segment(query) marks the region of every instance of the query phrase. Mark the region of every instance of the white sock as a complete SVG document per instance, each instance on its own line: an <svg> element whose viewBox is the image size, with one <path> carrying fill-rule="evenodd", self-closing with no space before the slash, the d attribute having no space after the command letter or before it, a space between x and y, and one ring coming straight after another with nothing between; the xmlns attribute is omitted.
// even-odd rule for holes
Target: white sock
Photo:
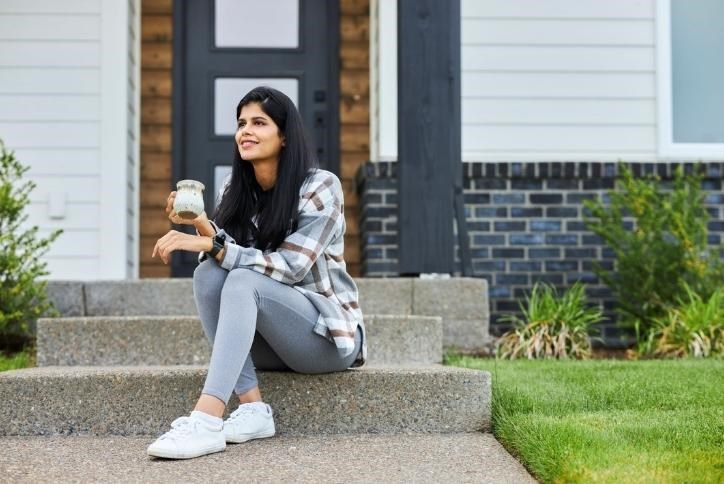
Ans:
<svg viewBox="0 0 724 484"><path fill-rule="evenodd" d="M190 416L195 419L199 420L205 423L213 429L217 430L223 427L223 419L203 412L194 410L192 411Z"/></svg>

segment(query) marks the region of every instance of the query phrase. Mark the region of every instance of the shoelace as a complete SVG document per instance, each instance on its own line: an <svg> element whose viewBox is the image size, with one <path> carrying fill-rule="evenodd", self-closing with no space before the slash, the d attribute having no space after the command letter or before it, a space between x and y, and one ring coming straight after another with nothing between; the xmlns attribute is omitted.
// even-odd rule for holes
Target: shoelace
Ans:
<svg viewBox="0 0 724 484"><path fill-rule="evenodd" d="M229 421L233 421L239 419L243 415L247 415L252 414L259 410L255 410L254 408L245 406L239 406L229 417Z"/></svg>
<svg viewBox="0 0 724 484"><path fill-rule="evenodd" d="M161 436L161 439L185 436L191 434L195 427L199 422L195 420L188 416L181 416L174 420L171 425L172 429L167 432Z"/></svg>

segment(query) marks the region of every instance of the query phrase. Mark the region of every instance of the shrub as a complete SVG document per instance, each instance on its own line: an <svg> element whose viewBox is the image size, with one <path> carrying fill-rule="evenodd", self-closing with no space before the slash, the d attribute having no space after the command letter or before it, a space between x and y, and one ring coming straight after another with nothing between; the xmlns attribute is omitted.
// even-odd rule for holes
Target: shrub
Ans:
<svg viewBox="0 0 724 484"><path fill-rule="evenodd" d="M514 323L515 329L506 333L496 342L496 356L500 358L515 359L521 357L532 359L542 358L563 359L571 358L584 359L591 357L591 338L588 331L595 330L591 325L601 321L601 311L597 308L585 308L584 284L577 282L559 299L554 287L545 284L535 283L531 295L526 297L527 308L521 302L520 307L524 317L521 321L516 315L505 315L500 320Z"/></svg>
<svg viewBox="0 0 724 484"><path fill-rule="evenodd" d="M29 202L29 193L37 186L31 180L20 185L21 176L30 168L22 166L13 153L6 150L4 144L0 140L0 346L16 345L18 341L25 343L29 335L29 322L43 315L58 316L51 303L48 299L45 291L47 283L36 278L49 274L45 269L47 264L40 261L40 257L48 250L51 243L61 234L63 230L56 230L45 239L36 239L37 226L21 231L21 226L29 216L23 214L24 208Z"/></svg>
<svg viewBox="0 0 724 484"><path fill-rule="evenodd" d="M639 344L638 354L657 357L705 357L724 356L724 288L720 288L712 294L708 300L704 300L689 287L685 284L688 300L679 299L677 307L668 308L665 317L655 319L654 326L645 340Z"/></svg>
<svg viewBox="0 0 724 484"><path fill-rule="evenodd" d="M613 271L604 270L598 261L593 261L594 271L611 290L616 299L620 327L634 327L639 342L648 338L655 325L656 320L665 317L679 295L683 294L685 284L704 299L708 299L716 290L724 285L724 265L719 256L720 248L713 250L707 245L707 225L708 217L701 188L700 163L692 175L684 176L682 166L677 167L671 193L663 193L659 185L660 178L656 176L636 180L627 164L619 163L619 173L614 190L609 192L610 205L606 207L601 200L585 200L584 205L591 215L584 215L584 221L589 230L600 236L615 254ZM631 229L625 227L624 217L630 218Z"/></svg>

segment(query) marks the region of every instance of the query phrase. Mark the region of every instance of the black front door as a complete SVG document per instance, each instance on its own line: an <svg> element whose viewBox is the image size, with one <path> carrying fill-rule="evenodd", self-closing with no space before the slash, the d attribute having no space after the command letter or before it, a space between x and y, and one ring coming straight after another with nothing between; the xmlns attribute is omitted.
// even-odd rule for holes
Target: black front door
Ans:
<svg viewBox="0 0 724 484"><path fill-rule="evenodd" d="M255 86L266 85L279 89L294 101L301 113L322 168L339 174L339 64L338 55L339 33L339 0L174 0L173 159L172 191L179 179L195 179L205 184L205 203L207 215L211 216L220 184L231 169L236 124L235 111L238 101ZM172 273L173 277L190 277L197 263L197 254L180 251L172 255ZM176 226L177 230L195 233L192 226Z"/></svg>

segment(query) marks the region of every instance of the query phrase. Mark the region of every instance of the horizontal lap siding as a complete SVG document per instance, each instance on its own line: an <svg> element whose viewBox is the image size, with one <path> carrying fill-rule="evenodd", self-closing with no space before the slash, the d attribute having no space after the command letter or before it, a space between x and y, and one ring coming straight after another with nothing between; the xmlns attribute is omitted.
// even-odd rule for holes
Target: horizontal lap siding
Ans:
<svg viewBox="0 0 724 484"><path fill-rule="evenodd" d="M80 14L84 15L101 13L101 2L98 0L64 0L60 1L56 0L3 0L2 5L2 12L9 14L40 14L44 15L51 14L65 15L72 14Z"/></svg>
<svg viewBox="0 0 724 484"><path fill-rule="evenodd" d="M589 18L615 18L648 19L653 15L653 0L544 0L461 0L463 17L472 18L486 18L490 17L501 18L574 19ZM474 8L478 4L484 5L484 10L478 10Z"/></svg>
<svg viewBox="0 0 724 484"><path fill-rule="evenodd" d="M616 124L624 122L630 124L649 125L651 119L655 114L655 101L646 99L631 100L627 99L505 99L485 98L483 99L470 99L466 101L468 109L463 112L463 123L468 126L479 124L495 124L499 125L512 124L527 124L544 125L548 123L563 125L572 123L579 124L602 124L602 119L609 123Z"/></svg>
<svg viewBox="0 0 724 484"><path fill-rule="evenodd" d="M0 132L4 136L9 147L14 149L31 148L42 148L51 150L49 154L51 157L54 150L68 148L99 148L100 127L98 122L79 122L57 121L53 123L27 120L20 122L0 122ZM43 110L35 112L36 118L43 118Z"/></svg>
<svg viewBox="0 0 724 484"><path fill-rule="evenodd" d="M70 202L73 208L65 219L59 220L55 219L51 219L43 226L49 229L53 229L64 228L70 230L96 230L100 221L101 215L99 206L95 203L77 202ZM36 203L31 203L26 210L30 219L37 219L45 216L47 209L44 204ZM97 179L93 181L97 184Z"/></svg>
<svg viewBox="0 0 724 484"><path fill-rule="evenodd" d="M30 94L19 96L4 93L0 97L0 104L3 108L0 112L0 122L32 122L38 120L38 112L42 111L44 121L66 121L76 122L80 121L97 123L99 121L100 105L98 97L93 95L78 95L68 94L60 96L55 94L42 94L36 95Z"/></svg>
<svg viewBox="0 0 724 484"><path fill-rule="evenodd" d="M656 140L654 10L654 1L551 0L546 2L527 0L462 0L462 131L463 159L467 161L500 159L537 160L544 158L605 160L654 158Z"/></svg>
<svg viewBox="0 0 724 484"><path fill-rule="evenodd" d="M464 72L521 72L525 74L531 71L542 72L652 72L654 68L653 47L621 46L610 47L582 46L578 45L550 47L543 45L512 46L514 45L474 46L463 45L461 51Z"/></svg>
<svg viewBox="0 0 724 484"><path fill-rule="evenodd" d="M21 41L3 40L0 44L0 67L94 67L100 64L100 43L96 41L68 41L56 40L37 41L25 40Z"/></svg>
<svg viewBox="0 0 724 484"><path fill-rule="evenodd" d="M0 94L4 95L13 94L53 95L57 96L64 95L75 95L94 96L96 100L100 91L100 67L81 67L71 68L55 67L51 68L35 67L27 67L19 68L12 66L0 67Z"/></svg>
<svg viewBox="0 0 724 484"><path fill-rule="evenodd" d="M530 101L552 99L556 101L565 100L610 100L615 99L655 101L655 84L653 76L649 73L579 73L551 73L537 72L534 77L526 73L467 71L465 75L466 81L463 87L463 96L467 99L523 99Z"/></svg>
<svg viewBox="0 0 724 484"><path fill-rule="evenodd" d="M95 148L52 149L52 156L48 156L48 149L19 148L15 150L16 157L31 168L29 172L30 176L36 175L55 176L96 176L99 172L99 150Z"/></svg>
<svg viewBox="0 0 724 484"><path fill-rule="evenodd" d="M621 45L628 46L633 45L650 46L654 38L654 26L650 18L637 19L628 17L626 21L617 21L613 22L609 19L583 18L572 19L540 18L511 19L497 18L477 18L468 15L464 17L466 30L464 41L470 43L485 44L536 45L543 39L550 45L570 45L573 38L579 46L597 45L616 46Z"/></svg>
<svg viewBox="0 0 724 484"><path fill-rule="evenodd" d="M26 212L28 217L23 229L38 225L40 237L46 236L54 229L60 228L65 231L50 247L44 258L47 263L51 278L77 279L92 277L98 273L100 208L99 178L100 174L99 149L101 124L100 87L100 1L30 1L4 0L0 6L0 134L8 149L14 150L19 162L31 168L24 176L35 183ZM48 198L53 193L66 196L65 218L51 219L48 212Z"/></svg>
<svg viewBox="0 0 724 484"><path fill-rule="evenodd" d="M598 125L577 125L572 123L568 125L541 125L521 126L517 125L463 126L462 137L467 140L466 147L472 151L492 151L548 153L573 152L583 153L588 152L597 153L598 159L602 158L601 153L648 153L655 140L654 132L649 126L624 125L620 126Z"/></svg>

